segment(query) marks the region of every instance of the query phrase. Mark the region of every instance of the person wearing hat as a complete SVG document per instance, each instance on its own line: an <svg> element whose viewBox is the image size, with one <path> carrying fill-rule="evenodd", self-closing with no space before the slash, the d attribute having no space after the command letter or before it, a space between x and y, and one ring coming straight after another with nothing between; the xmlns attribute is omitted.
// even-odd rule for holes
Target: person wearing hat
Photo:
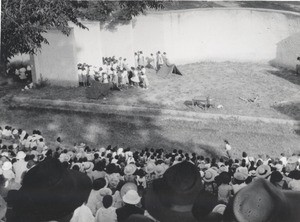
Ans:
<svg viewBox="0 0 300 222"><path fill-rule="evenodd" d="M292 156L287 159L287 163L285 169L286 173L289 173L297 168L298 164L298 157L296 156Z"/></svg>
<svg viewBox="0 0 300 222"><path fill-rule="evenodd" d="M235 194L240 190L246 186L248 185L245 182L245 181L247 178L249 176L241 172L235 172L233 177L234 177L233 185L232 186L234 195Z"/></svg>
<svg viewBox="0 0 300 222"><path fill-rule="evenodd" d="M8 180L15 179L15 174L12 169L12 163L9 161L5 161L2 166L2 172L4 177Z"/></svg>
<svg viewBox="0 0 300 222"><path fill-rule="evenodd" d="M145 196L145 207L147 211L152 217L161 222L196 222L197 220L201 221L209 215L217 203L217 199L208 192L204 191L203 186L199 172L196 166L190 162L184 161L173 166L167 169L162 178L157 179L147 188Z"/></svg>
<svg viewBox="0 0 300 222"><path fill-rule="evenodd" d="M218 175L218 169L216 168L208 168L204 173L203 182L204 180L204 189L209 192L211 192L215 194L217 193L217 185L215 181L215 179Z"/></svg>
<svg viewBox="0 0 300 222"><path fill-rule="evenodd" d="M129 164L125 166L124 171L124 181L127 182L135 182L135 178L136 178L134 174L136 172L137 168L135 164Z"/></svg>
<svg viewBox="0 0 300 222"><path fill-rule="evenodd" d="M139 214L144 215L145 212L146 211L141 208L137 207L136 205L140 202L141 198L135 190L129 190L123 197L123 202L126 204L122 207L117 209L116 211L117 217L117 221L119 222L123 222L127 220L130 215L135 214Z"/></svg>
<svg viewBox="0 0 300 222"><path fill-rule="evenodd" d="M259 166L256 170L256 177L259 178L268 178L271 173L271 167L268 165L263 164Z"/></svg>
<svg viewBox="0 0 300 222"><path fill-rule="evenodd" d="M147 187L155 177L154 170L155 172L155 164L152 162L148 162L147 165L146 165L144 170L146 174L145 176Z"/></svg>
<svg viewBox="0 0 300 222"><path fill-rule="evenodd" d="M85 174L64 168L58 159L49 159L42 162L27 172L23 179L22 186L18 191L10 191L7 198L10 203L11 214L10 215L11 221L17 222L26 221L34 222L43 221L68 221L72 218L74 210L79 207L88 200L88 197L91 190L91 181Z"/></svg>
<svg viewBox="0 0 300 222"><path fill-rule="evenodd" d="M287 191L278 189L272 184L267 180L262 178L258 178L246 187L239 191L228 204L224 212L223 217L223 222L233 222L231 221L244 222L298 222L300 217L300 192L292 191Z"/></svg>

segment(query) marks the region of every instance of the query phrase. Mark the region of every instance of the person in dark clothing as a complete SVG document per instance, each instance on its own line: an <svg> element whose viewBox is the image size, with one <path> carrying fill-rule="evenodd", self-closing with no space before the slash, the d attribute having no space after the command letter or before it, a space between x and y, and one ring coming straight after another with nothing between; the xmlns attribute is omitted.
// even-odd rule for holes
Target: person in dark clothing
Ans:
<svg viewBox="0 0 300 222"><path fill-rule="evenodd" d="M125 222L131 215L136 214L144 215L144 210L136 206L140 201L141 199L138 194L135 190L130 190L122 197L123 201L125 204L124 206L116 210L117 218L118 222Z"/></svg>

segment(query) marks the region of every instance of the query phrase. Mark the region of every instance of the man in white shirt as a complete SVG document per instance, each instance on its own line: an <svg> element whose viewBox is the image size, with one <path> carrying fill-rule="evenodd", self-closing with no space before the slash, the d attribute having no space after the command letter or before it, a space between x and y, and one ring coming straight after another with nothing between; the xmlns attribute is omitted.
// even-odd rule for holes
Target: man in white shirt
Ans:
<svg viewBox="0 0 300 222"><path fill-rule="evenodd" d="M23 173L27 170L27 162L23 159L25 159L26 155L23 151L19 151L17 154L16 158L17 160L13 165L13 170L15 173L15 182L21 184L22 178Z"/></svg>

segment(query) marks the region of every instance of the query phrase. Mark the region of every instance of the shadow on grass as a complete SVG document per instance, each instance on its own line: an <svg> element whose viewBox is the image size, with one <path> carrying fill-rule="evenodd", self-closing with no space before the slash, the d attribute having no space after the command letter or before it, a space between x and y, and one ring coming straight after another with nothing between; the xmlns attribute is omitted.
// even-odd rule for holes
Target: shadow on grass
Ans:
<svg viewBox="0 0 300 222"><path fill-rule="evenodd" d="M300 77L298 74L297 76L295 71L282 68L276 67L279 70L268 70L267 72L271 74L279 77L285 79L290 82L297 85L300 85Z"/></svg>
<svg viewBox="0 0 300 222"><path fill-rule="evenodd" d="M272 107L279 112L288 116L294 119L295 120L300 121L300 102L288 102L290 103L280 104ZM294 130L297 135L300 135L300 124L299 124L295 126L295 130Z"/></svg>
<svg viewBox="0 0 300 222"><path fill-rule="evenodd" d="M70 147L75 143L85 142L92 147L105 147L109 145L123 147L130 147L134 150L144 149L145 147L154 148L163 148L169 151L176 149L181 149L190 152L194 152L200 155L214 157L222 155L218 147L211 146L202 142L198 131L194 131L184 128L181 123L172 122L172 127L165 123L162 123L155 117L124 116L109 114L103 114L81 113L66 111L60 111L36 109L14 109L6 111L12 114L7 116L6 123L13 122L16 126L24 129L29 132L35 129L39 129L45 136L48 143L51 141L50 146L55 144L55 140L59 135L64 141L66 147ZM155 113L159 117L159 113Z"/></svg>

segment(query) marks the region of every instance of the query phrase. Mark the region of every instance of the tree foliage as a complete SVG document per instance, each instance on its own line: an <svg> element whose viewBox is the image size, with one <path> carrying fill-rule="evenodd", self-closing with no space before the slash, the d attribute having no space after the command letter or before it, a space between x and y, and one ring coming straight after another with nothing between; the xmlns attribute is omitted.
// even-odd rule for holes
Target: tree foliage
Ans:
<svg viewBox="0 0 300 222"><path fill-rule="evenodd" d="M58 0L2 0L1 13L1 62L6 64L9 58L18 53L28 53L33 54L40 48L43 43L49 44L43 34L52 29L57 29L67 36L70 32L70 28L68 22L72 22L82 28L87 28L79 21L82 19L95 20L105 22L109 25L130 21L135 16L146 11L148 9L158 9L163 7L163 1L106 1L102 0L94 1L80 1Z"/></svg>

